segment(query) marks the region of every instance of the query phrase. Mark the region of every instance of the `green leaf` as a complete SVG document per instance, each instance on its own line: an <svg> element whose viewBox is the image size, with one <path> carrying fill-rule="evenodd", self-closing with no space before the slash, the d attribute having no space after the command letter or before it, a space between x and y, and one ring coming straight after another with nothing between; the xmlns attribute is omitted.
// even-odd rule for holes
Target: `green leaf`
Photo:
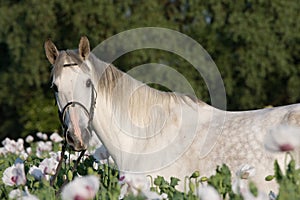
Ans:
<svg viewBox="0 0 300 200"><path fill-rule="evenodd" d="M255 184L253 183L255 182L250 181L249 184L249 188L251 193L256 197L258 196L258 190Z"/></svg>
<svg viewBox="0 0 300 200"><path fill-rule="evenodd" d="M171 177L170 182L170 186L175 188L176 185L177 187L179 180L180 182L180 179L173 177Z"/></svg>
<svg viewBox="0 0 300 200"><path fill-rule="evenodd" d="M164 178L160 176L159 175L156 179L155 177L154 184L154 185L159 186L164 182Z"/></svg>
<svg viewBox="0 0 300 200"><path fill-rule="evenodd" d="M281 182L283 179L283 174L281 170L277 160L275 160L274 165L274 170L275 174L274 175L275 177L277 182L280 183L281 183Z"/></svg>

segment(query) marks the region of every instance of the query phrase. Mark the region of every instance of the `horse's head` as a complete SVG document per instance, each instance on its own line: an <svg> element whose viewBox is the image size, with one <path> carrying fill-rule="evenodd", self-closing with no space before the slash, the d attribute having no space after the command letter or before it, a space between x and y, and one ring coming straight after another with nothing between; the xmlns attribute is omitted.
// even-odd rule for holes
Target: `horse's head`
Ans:
<svg viewBox="0 0 300 200"><path fill-rule="evenodd" d="M55 91L56 101L58 106L60 118L65 130L65 136L68 144L73 147L75 151L85 150L91 137L91 125L93 118L94 108L96 101L96 92L91 77L91 69L88 63L88 59L90 52L89 40L86 37L82 37L80 41L78 50L74 50L58 51L55 45L49 40L45 42L45 47L46 55L49 61L53 65L52 78L52 87Z"/></svg>

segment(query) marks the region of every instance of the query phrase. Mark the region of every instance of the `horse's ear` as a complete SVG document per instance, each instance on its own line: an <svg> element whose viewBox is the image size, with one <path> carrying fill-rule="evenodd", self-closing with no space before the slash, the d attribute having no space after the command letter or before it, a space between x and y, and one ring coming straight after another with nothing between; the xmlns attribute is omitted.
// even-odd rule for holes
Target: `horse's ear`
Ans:
<svg viewBox="0 0 300 200"><path fill-rule="evenodd" d="M90 46L88 38L86 36L82 36L80 40L79 47L79 54L82 59L85 60L88 58L90 51Z"/></svg>
<svg viewBox="0 0 300 200"><path fill-rule="evenodd" d="M46 54L46 56L51 64L53 65L59 54L59 53L56 47L53 42L49 39L45 42L44 47Z"/></svg>

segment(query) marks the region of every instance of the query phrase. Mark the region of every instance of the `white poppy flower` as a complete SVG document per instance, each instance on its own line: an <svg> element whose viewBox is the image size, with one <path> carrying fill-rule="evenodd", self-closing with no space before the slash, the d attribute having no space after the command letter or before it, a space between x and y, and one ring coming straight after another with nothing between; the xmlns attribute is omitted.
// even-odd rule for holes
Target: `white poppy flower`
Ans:
<svg viewBox="0 0 300 200"><path fill-rule="evenodd" d="M34 137L30 135L28 135L25 139L26 142L29 143L30 143L34 141Z"/></svg>
<svg viewBox="0 0 300 200"><path fill-rule="evenodd" d="M63 139L58 133L54 132L50 137L50 141L51 140L56 143L58 143L62 141L63 141Z"/></svg>
<svg viewBox="0 0 300 200"><path fill-rule="evenodd" d="M26 178L24 168L24 163L19 161L21 160L19 159L17 159L13 166L7 168L3 173L3 175L2 180L5 185L13 186L16 185L25 185L26 183Z"/></svg>
<svg viewBox="0 0 300 200"><path fill-rule="evenodd" d="M251 193L249 189L247 189L246 192L242 193L241 194L244 200L270 200L269 196L268 195L264 193L259 191L257 196L256 197Z"/></svg>
<svg viewBox="0 0 300 200"><path fill-rule="evenodd" d="M53 175L55 174L57 166L59 162L54 158L45 158L39 165L39 167L44 174Z"/></svg>
<svg viewBox="0 0 300 200"><path fill-rule="evenodd" d="M89 175L89 176L80 177L76 177L73 181L69 183L64 187L62 191L61 196L63 200L72 200L79 199L84 200L93 199L95 196L99 188L99 178L93 175Z"/></svg>
<svg viewBox="0 0 300 200"><path fill-rule="evenodd" d="M161 199L166 199L167 200L168 199L168 195L166 193L162 193L160 196L163 198Z"/></svg>
<svg viewBox="0 0 300 200"><path fill-rule="evenodd" d="M7 150L3 147L1 147L0 150L0 155L6 155L7 154Z"/></svg>
<svg viewBox="0 0 300 200"><path fill-rule="evenodd" d="M73 161L76 161L78 158L79 156L80 155L76 153L78 152L75 152L76 154L71 153L71 154L67 151L65 151L65 154L64 154L66 158L64 162L68 163L67 164ZM50 157L58 161L59 162L61 158L61 151L55 152L51 152L53 151L49 152Z"/></svg>
<svg viewBox="0 0 300 200"><path fill-rule="evenodd" d="M36 133L37 137L41 139L46 141L48 138L47 134L41 132L37 132L39 133Z"/></svg>
<svg viewBox="0 0 300 200"><path fill-rule="evenodd" d="M248 182L247 180L255 175L255 169L253 166L246 164L242 164L236 172L236 178L233 182L232 187L233 192L237 194L243 193L248 190Z"/></svg>
<svg viewBox="0 0 300 200"><path fill-rule="evenodd" d="M97 162L93 162L93 168L94 170L98 170L99 168L99 164Z"/></svg>
<svg viewBox="0 0 300 200"><path fill-rule="evenodd" d="M121 187L119 198L120 199L124 199L125 196L128 192L128 185L127 184L123 184Z"/></svg>
<svg viewBox="0 0 300 200"><path fill-rule="evenodd" d="M42 158L45 152L46 153L47 153L51 151L52 149L52 142L48 141L47 142L39 141L38 143L37 141L36 155L37 157Z"/></svg>
<svg viewBox="0 0 300 200"><path fill-rule="evenodd" d="M9 199L17 199L22 197L23 193L23 191L19 189L16 189L12 190L9 194Z"/></svg>
<svg viewBox="0 0 300 200"><path fill-rule="evenodd" d="M21 138L20 137L17 141L16 146L17 151L21 153L22 152L24 152L24 140Z"/></svg>
<svg viewBox="0 0 300 200"><path fill-rule="evenodd" d="M5 150L2 151L8 153L13 153L17 155L20 155L23 151L24 153L24 140L19 138L17 141L9 139L10 138L4 138L6 139L2 141L3 147Z"/></svg>
<svg viewBox="0 0 300 200"><path fill-rule="evenodd" d="M26 149L26 153L29 154L33 153L32 152L32 148L31 147L27 147Z"/></svg>
<svg viewBox="0 0 300 200"><path fill-rule="evenodd" d="M137 174L131 174L127 173L120 176L119 182L121 185L121 195L119 196L123 196L125 195L129 192L132 192L134 196L137 196L141 191L143 194L147 194L150 189L150 185L149 181L146 176Z"/></svg>
<svg viewBox="0 0 300 200"><path fill-rule="evenodd" d="M148 190L144 191L142 191L143 196L148 200L161 200L166 198L163 198L164 194L163 196L158 194L158 193Z"/></svg>
<svg viewBox="0 0 300 200"><path fill-rule="evenodd" d="M19 189L12 190L9 194L9 198L11 199L22 200L38 200L38 198L34 195L30 194L27 187L25 187L25 191L23 191Z"/></svg>
<svg viewBox="0 0 300 200"><path fill-rule="evenodd" d="M292 151L296 148L300 146L300 128L298 127L287 125L281 125L269 130L264 139L264 145L266 149L272 152L281 152Z"/></svg>
<svg viewBox="0 0 300 200"><path fill-rule="evenodd" d="M159 195L158 193L151 191L150 190L150 186L149 181L146 176L137 174L126 174L120 176L119 183L121 185L121 189L119 197L119 199L123 199L128 192L132 192L133 195L136 196L140 194L141 194L148 200L154 200L167 199L167 194L165 194Z"/></svg>
<svg viewBox="0 0 300 200"><path fill-rule="evenodd" d="M217 191L216 190L216 189L211 186L207 185L207 186L200 187L197 192L198 192L198 198L199 196L201 200L221 200L221 198Z"/></svg>
<svg viewBox="0 0 300 200"><path fill-rule="evenodd" d="M244 179L237 178L233 181L232 186L232 191L236 194L242 194L247 192L248 190L248 181Z"/></svg>
<svg viewBox="0 0 300 200"><path fill-rule="evenodd" d="M22 160L27 160L28 156L28 155L29 154L24 151L23 151L19 154L20 158L24 159Z"/></svg>
<svg viewBox="0 0 300 200"><path fill-rule="evenodd" d="M255 167L252 166L247 164L244 164L240 166L236 173L237 177L239 177L241 179L248 179L249 177L253 177L255 174Z"/></svg>
<svg viewBox="0 0 300 200"><path fill-rule="evenodd" d="M254 176L255 174L255 169L253 166L246 164L240 166L239 170L237 170L236 174L237 178L236 179L233 183L232 185L232 189L234 193L242 195L243 199L246 200L264 200L269 199L268 196L260 191L258 192L258 196L256 197L250 192L248 184L248 180L249 178Z"/></svg>

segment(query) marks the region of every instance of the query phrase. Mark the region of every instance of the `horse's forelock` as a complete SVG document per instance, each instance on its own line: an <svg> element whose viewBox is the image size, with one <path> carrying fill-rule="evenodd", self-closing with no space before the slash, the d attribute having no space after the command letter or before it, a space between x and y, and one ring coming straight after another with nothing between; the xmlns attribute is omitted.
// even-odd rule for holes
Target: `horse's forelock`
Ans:
<svg viewBox="0 0 300 200"><path fill-rule="evenodd" d="M65 61L67 58L67 56L71 57L74 62L80 66L81 66L83 62L79 55L78 56L78 51L77 49L75 50L64 50L60 51L58 56L54 63L51 75L53 78L53 76L57 77L61 75L63 67L64 67ZM87 67L84 67L84 70L87 69Z"/></svg>

